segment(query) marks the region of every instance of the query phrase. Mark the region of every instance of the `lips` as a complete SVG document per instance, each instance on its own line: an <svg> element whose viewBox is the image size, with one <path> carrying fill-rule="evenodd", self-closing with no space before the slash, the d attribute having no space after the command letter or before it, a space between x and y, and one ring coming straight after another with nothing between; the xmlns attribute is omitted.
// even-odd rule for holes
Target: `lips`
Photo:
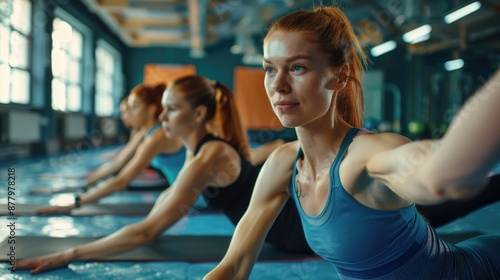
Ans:
<svg viewBox="0 0 500 280"><path fill-rule="evenodd" d="M299 103L295 101L283 100L282 100L274 103L275 108L279 111L284 111L292 109L298 105Z"/></svg>

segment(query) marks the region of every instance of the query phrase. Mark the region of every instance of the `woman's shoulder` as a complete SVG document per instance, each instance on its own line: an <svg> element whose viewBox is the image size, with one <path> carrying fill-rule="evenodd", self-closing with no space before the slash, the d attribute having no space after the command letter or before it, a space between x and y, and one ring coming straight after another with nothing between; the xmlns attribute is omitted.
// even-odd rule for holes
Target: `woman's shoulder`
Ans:
<svg viewBox="0 0 500 280"><path fill-rule="evenodd" d="M353 139L353 141L349 148L349 153L351 154L358 155L359 157L368 159L373 155L377 153L393 149L412 141L406 137L399 134L393 133L385 132L383 133L368 133L359 135Z"/></svg>
<svg viewBox="0 0 500 280"><path fill-rule="evenodd" d="M274 150L270 155L265 164L272 167L275 169L279 169L283 168L287 170L291 168L297 156L299 149L299 145L298 141L292 141L294 142L289 142L282 145Z"/></svg>
<svg viewBox="0 0 500 280"><path fill-rule="evenodd" d="M207 141L202 144L199 148L195 156L195 157L202 158L209 160L222 159L227 159L239 157L237 150L228 143L222 139L214 138L213 140Z"/></svg>

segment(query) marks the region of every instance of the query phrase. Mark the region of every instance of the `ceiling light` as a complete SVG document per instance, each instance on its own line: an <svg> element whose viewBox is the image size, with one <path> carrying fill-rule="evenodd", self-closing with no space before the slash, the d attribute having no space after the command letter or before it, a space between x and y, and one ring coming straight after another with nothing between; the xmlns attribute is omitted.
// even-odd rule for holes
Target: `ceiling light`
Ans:
<svg viewBox="0 0 500 280"><path fill-rule="evenodd" d="M418 42L423 41L420 39L427 35L429 35L427 39L431 36L428 34L432 31L432 27L428 24L427 24L408 32L403 35L403 40L408 43L416 43L415 40L418 40Z"/></svg>
<svg viewBox="0 0 500 280"><path fill-rule="evenodd" d="M410 44L414 44L424 41L428 40L430 38L430 34L425 34L427 35L424 35L415 39L408 43Z"/></svg>
<svg viewBox="0 0 500 280"><path fill-rule="evenodd" d="M476 11L481 7L481 3L477 1L476 1L447 15L444 17L444 21L448 24L460 19L461 18L467 16L467 15Z"/></svg>
<svg viewBox="0 0 500 280"><path fill-rule="evenodd" d="M454 59L456 60L451 60L444 63L444 67L447 71L451 71L459 69L463 67L464 65L464 61L461 59Z"/></svg>
<svg viewBox="0 0 500 280"><path fill-rule="evenodd" d="M397 43L393 40L386 42L376 46L371 49L370 52L372 56L376 57L393 50L395 49L397 44L395 44Z"/></svg>

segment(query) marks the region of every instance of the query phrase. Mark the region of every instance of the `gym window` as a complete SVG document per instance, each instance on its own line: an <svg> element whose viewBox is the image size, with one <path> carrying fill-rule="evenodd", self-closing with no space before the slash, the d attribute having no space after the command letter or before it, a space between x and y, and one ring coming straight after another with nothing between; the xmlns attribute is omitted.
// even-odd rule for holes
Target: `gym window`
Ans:
<svg viewBox="0 0 500 280"><path fill-rule="evenodd" d="M52 83L52 106L53 110L79 112L82 108L82 85L83 41L83 34L78 30L68 21L64 20L60 17L56 17L53 22L52 43L52 53L51 57L53 78Z"/></svg>
<svg viewBox="0 0 500 280"><path fill-rule="evenodd" d="M98 40L95 52L96 73L95 80L96 93L95 94L95 114L100 117L109 117L115 114L119 99L122 93L121 74L120 67L121 69L121 58L119 52L103 40Z"/></svg>
<svg viewBox="0 0 500 280"><path fill-rule="evenodd" d="M31 14L32 8L30 0L14 0L12 1L6 1L0 12L0 94L0 103L8 103L30 104L30 87L31 77L30 68L31 22Z"/></svg>

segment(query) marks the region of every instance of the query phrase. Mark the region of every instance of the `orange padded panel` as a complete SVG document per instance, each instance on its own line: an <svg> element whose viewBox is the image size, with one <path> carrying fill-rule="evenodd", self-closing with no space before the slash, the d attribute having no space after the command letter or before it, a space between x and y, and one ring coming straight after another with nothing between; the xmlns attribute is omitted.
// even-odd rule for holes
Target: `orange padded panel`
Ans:
<svg viewBox="0 0 500 280"><path fill-rule="evenodd" d="M196 74L196 67L193 65L179 65L157 64L147 64L144 68L144 84L149 85L154 85L158 83L163 82L167 84L175 80L184 76Z"/></svg>
<svg viewBox="0 0 500 280"><path fill-rule="evenodd" d="M242 121L244 128L248 130L280 130L284 129L280 122L273 111L267 96L264 85L264 80L265 72L261 69L245 67L240 66L235 68L234 75L234 89L236 105Z"/></svg>

